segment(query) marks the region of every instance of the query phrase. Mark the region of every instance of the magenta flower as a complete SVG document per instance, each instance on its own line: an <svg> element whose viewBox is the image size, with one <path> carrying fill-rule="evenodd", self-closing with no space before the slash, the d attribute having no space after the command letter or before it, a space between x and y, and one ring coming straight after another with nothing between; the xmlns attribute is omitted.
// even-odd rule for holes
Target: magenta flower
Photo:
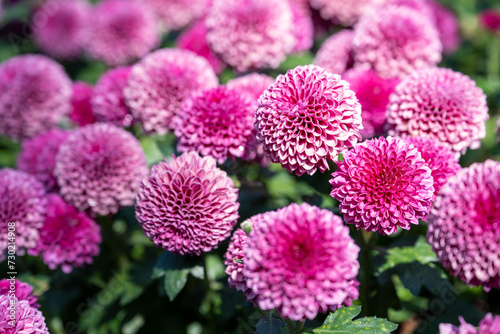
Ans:
<svg viewBox="0 0 500 334"><path fill-rule="evenodd" d="M64 71L63 67L54 61L44 56L38 55L18 55L0 64L0 112L0 134L16 139L28 138L49 130L55 128L60 119L70 111L71 105L71 81Z"/></svg>
<svg viewBox="0 0 500 334"><path fill-rule="evenodd" d="M34 248L39 237L39 231L43 224L46 212L46 207L45 192L43 186L35 177L21 171L5 168L0 170L0 262L4 260L7 252L9 240L9 227L15 230L15 246L17 255L24 255L26 249Z"/></svg>
<svg viewBox="0 0 500 334"><path fill-rule="evenodd" d="M90 102L91 96L92 98L94 88L90 85L82 81L78 81L73 84L72 97L71 104L72 102L72 109L69 115L70 120L74 123L79 126L83 126L97 122L96 121L95 116L92 110Z"/></svg>
<svg viewBox="0 0 500 334"><path fill-rule="evenodd" d="M89 38L86 47L87 52L92 58L102 61L111 66L123 65L128 63L147 54L158 45L160 41L157 26L157 22L153 12L145 5L138 1L105 0L100 2L92 9L88 23Z"/></svg>
<svg viewBox="0 0 500 334"><path fill-rule="evenodd" d="M86 24L89 19L90 7L86 1L78 0L66 1L56 0L48 0L41 5L34 13L31 25L35 41L40 47L42 51L56 58L63 59L72 59L80 55L87 40L87 28Z"/></svg>
<svg viewBox="0 0 500 334"><path fill-rule="evenodd" d="M451 324L445 324L443 323L439 325L440 334L500 334L500 316L493 316L490 312L479 322L479 328L467 323L463 318L464 317L459 317L460 325L459 327L454 326Z"/></svg>
<svg viewBox="0 0 500 334"><path fill-rule="evenodd" d="M379 135L384 133L384 129L386 122L386 110L390 95L394 90L399 81L398 79L386 79L382 78L375 72L371 70L367 71L356 69L351 69L345 73L343 79L347 81L350 85L350 89L354 91L362 107L362 123L364 128L360 134L365 138L370 138L376 134Z"/></svg>
<svg viewBox="0 0 500 334"><path fill-rule="evenodd" d="M500 264L497 260L500 256L500 249L491 245L499 245L500 237L498 226L500 222L500 162L489 160L483 163L474 163L469 168L464 168L448 180L447 184L442 187L437 196L428 220L429 224L427 239L444 267L448 269L452 275L457 276L468 285L482 285L485 289L500 288Z"/></svg>
<svg viewBox="0 0 500 334"><path fill-rule="evenodd" d="M30 303L26 300L17 300L17 298L12 299L5 295L0 295L0 328L4 334L24 333L29 334L33 333L40 334L49 334L45 321L45 319L42 314L37 308L30 306ZM13 311L15 315L15 319L11 319L12 310L9 308L12 304L13 300L15 307Z"/></svg>
<svg viewBox="0 0 500 334"><path fill-rule="evenodd" d="M373 69L382 77L396 77L401 78L417 70L436 65L441 59L442 45L439 38L438 32L429 18L414 10L405 6L390 6L380 10L374 15L368 15L363 17L356 26L354 32L353 45L355 62L355 66L364 69Z"/></svg>
<svg viewBox="0 0 500 334"><path fill-rule="evenodd" d="M221 164L228 158L242 157L248 142L252 137L252 132L254 128L254 117L255 105L247 95L220 85L219 87L196 92L184 101L181 110L174 119L175 134L178 139L177 148L179 152L185 152L194 151L203 156L211 156Z"/></svg>
<svg viewBox="0 0 500 334"><path fill-rule="evenodd" d="M42 183L47 192L57 191L57 183L54 172L56 156L62 143L66 140L69 135L69 132L59 129L55 129L32 138L24 140L22 143L22 148L17 160L17 167L21 170L36 177L36 179Z"/></svg>
<svg viewBox="0 0 500 334"><path fill-rule="evenodd" d="M291 8L292 14L293 24L292 31L295 41L292 51L296 53L308 50L313 46L314 31L313 22L311 17L307 11L303 10L300 6L295 4L289 0L290 10Z"/></svg>
<svg viewBox="0 0 500 334"><path fill-rule="evenodd" d="M329 168L327 160L336 161L338 156L362 138L359 132L362 128L361 121L361 107L354 93L349 88L349 84L338 75L332 74L317 66L299 66L289 71L284 75L279 75L276 80L262 95L259 99L259 107L256 113L257 140L264 144L264 150L273 162L281 163L284 168L299 175L306 173L313 175L318 168L322 173Z"/></svg>
<svg viewBox="0 0 500 334"><path fill-rule="evenodd" d="M161 162L153 167L150 175L143 180L137 197L136 216L145 233L153 242L157 246L166 250L182 254L194 254L199 255L203 252L207 252L217 247L219 243L228 237L237 221L239 204L237 200L238 191L234 186L233 182L225 172L216 167L216 161L211 157L200 158L197 153L189 152L177 157L172 156L170 162Z"/></svg>
<svg viewBox="0 0 500 334"><path fill-rule="evenodd" d="M214 3L206 19L208 44L215 53L219 55L229 65L236 68L238 72L245 72L251 69L258 69L268 67L277 68L280 64L292 50L296 41L293 32L293 15L287 0L214 0Z"/></svg>
<svg viewBox="0 0 500 334"><path fill-rule="evenodd" d="M479 21L483 27L493 32L500 32L500 10L498 9L485 9L479 16Z"/></svg>
<svg viewBox="0 0 500 334"><path fill-rule="evenodd" d="M249 95L255 102L255 105L258 106L258 99L271 84L274 83L275 79L265 74L253 73L245 75L232 79L227 82L226 86L231 89L236 90Z"/></svg>
<svg viewBox="0 0 500 334"><path fill-rule="evenodd" d="M208 89L218 86L218 79L210 65L205 59L189 51L174 49L162 49L152 53L133 66L128 85L123 92L127 103L135 119L141 123L145 131L149 133L165 134L168 130L173 129L171 122L175 114L180 110L183 100L196 90Z"/></svg>
<svg viewBox="0 0 500 334"><path fill-rule="evenodd" d="M437 28L441 42L443 46L443 51L448 54L454 52L459 46L461 42L460 34L459 29L459 23L455 13L435 0L429 0L428 2L432 10L435 24Z"/></svg>
<svg viewBox="0 0 500 334"><path fill-rule="evenodd" d="M37 256L41 254L43 262L53 271L59 266L66 273L70 273L73 268L80 267L86 264L91 264L95 256L99 254L99 244L101 243L100 226L93 220L84 213L64 202L62 198L55 194L48 195L47 212L44 224L40 231L40 238L35 248L29 250L29 254Z"/></svg>
<svg viewBox="0 0 500 334"><path fill-rule="evenodd" d="M90 103L97 122L103 122L112 124L123 127L128 127L132 125L133 121L133 117L128 107L125 103L123 92L126 86L131 72L131 67L118 67L110 70L102 75L94 88L94 92L91 98Z"/></svg>
<svg viewBox="0 0 500 334"><path fill-rule="evenodd" d="M403 137L412 136L421 136L430 137L450 147L454 152L464 154L467 148L476 149L480 147L480 140L485 137L485 122L488 118L488 109L485 94L467 75L444 68L429 68L415 73L405 78L396 88L390 99L387 111L387 121L391 127L389 134Z"/></svg>
<svg viewBox="0 0 500 334"><path fill-rule="evenodd" d="M361 143L343 155L343 161L337 162L338 168L333 174L330 182L333 187L331 196L340 201L340 208L346 223L355 225L358 230L362 228L368 231L377 231L383 235L387 235L395 233L398 227L408 230L412 224L418 224L420 218L425 220L429 213L434 194L433 181L431 171L417 149L413 146L400 139L391 137L386 138L380 137Z"/></svg>
<svg viewBox="0 0 500 334"><path fill-rule="evenodd" d="M433 179L434 194L437 195L438 192L451 176L455 175L461 168L458 162L458 159L454 153L447 147L431 138L425 137L407 137L405 140L416 148L420 152L422 157L425 161L427 166L430 168Z"/></svg>
<svg viewBox="0 0 500 334"><path fill-rule="evenodd" d="M345 71L352 67L353 63L352 48L352 40L354 34L352 30L342 30L325 40L318 51L313 63L323 68L330 73L343 75Z"/></svg>
<svg viewBox="0 0 500 334"><path fill-rule="evenodd" d="M310 0L311 6L319 11L323 19L332 21L345 26L353 26L361 17L365 15L367 16L374 15L379 8L389 2L388 0Z"/></svg>
<svg viewBox="0 0 500 334"><path fill-rule="evenodd" d="M27 283L20 281L17 279L12 280L10 279L2 279L0 282L0 295L5 295L11 297L10 291L15 291L15 297L19 300L24 300L28 301L29 305L33 307L38 307L41 305L37 304L38 296L33 294L33 287Z"/></svg>
<svg viewBox="0 0 500 334"><path fill-rule="evenodd" d="M173 30L178 30L184 28L192 22L201 17L208 11L212 0L197 0L194 2L191 0L144 0L143 2L150 7L157 16L163 28L168 31Z"/></svg>
<svg viewBox="0 0 500 334"><path fill-rule="evenodd" d="M117 212L119 208L133 205L139 184L142 178L147 174L148 170L144 153L138 140L130 133L121 128L109 124L98 123L75 129L62 145L56 158L56 164L54 172L60 188L60 194L66 202L81 211L87 211L94 215L98 214L102 215L113 214Z"/></svg>
<svg viewBox="0 0 500 334"><path fill-rule="evenodd" d="M223 71L226 66L224 62L218 58L212 50L208 46L206 37L207 29L204 20L200 20L180 34L177 40L177 47L180 49L191 51L207 60L213 69L215 73L219 73Z"/></svg>
<svg viewBox="0 0 500 334"><path fill-rule="evenodd" d="M244 248L247 242L247 235L243 229L238 228L234 233L230 241L227 251L224 256L224 264L226 267L225 271L228 276L228 285L244 293L248 301L253 301L255 294L253 294L251 289L246 286L246 280L243 272L244 264L236 261L244 261Z"/></svg>
<svg viewBox="0 0 500 334"><path fill-rule="evenodd" d="M255 303L263 310L276 309L280 315L294 320L313 319L318 313L336 309L342 305L350 305L358 296L356 276L359 270L358 256L359 248L350 236L348 227L344 226L340 218L329 211L305 203L301 205L292 204L282 209L264 214L256 221L244 248L244 264L243 273L247 287L255 294Z"/></svg>

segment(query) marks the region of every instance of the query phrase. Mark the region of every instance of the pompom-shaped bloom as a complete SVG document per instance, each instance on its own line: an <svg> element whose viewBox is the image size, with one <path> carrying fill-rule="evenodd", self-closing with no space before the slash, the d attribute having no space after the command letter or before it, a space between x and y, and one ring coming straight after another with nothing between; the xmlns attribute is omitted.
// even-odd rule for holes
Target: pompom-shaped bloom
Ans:
<svg viewBox="0 0 500 334"><path fill-rule="evenodd" d="M196 92L186 99L182 106L182 110L178 113L174 119L175 134L178 139L177 149L181 152L195 151L204 156L213 156L221 165L228 158L242 157L248 142L252 137L254 126L255 105L247 95L223 86Z"/></svg>
<svg viewBox="0 0 500 334"><path fill-rule="evenodd" d="M37 307L41 306L37 304L38 296L33 294L33 287L27 283L20 281L16 279L2 279L0 282L0 295L6 295L12 297L13 293L18 300L24 300L28 301L29 305L33 307Z"/></svg>
<svg viewBox="0 0 500 334"><path fill-rule="evenodd" d="M159 35L157 29L156 19L150 9L142 3L137 1L109 0L104 0L96 5L91 12L88 22L88 29L89 37L86 49L89 55L93 58L102 61L111 66L123 65L128 63L147 54L159 44Z"/></svg>
<svg viewBox="0 0 500 334"><path fill-rule="evenodd" d="M48 195L47 208L47 213L44 225L40 231L40 238L35 248L29 250L29 255L41 255L43 261L47 264L50 269L55 270L58 266L66 273L70 273L74 267L80 267L86 264L92 263L93 257L99 254L99 244L101 243L100 226L93 220L84 213L64 202L62 198L55 194Z"/></svg>
<svg viewBox="0 0 500 334"><path fill-rule="evenodd" d="M69 59L74 58L80 55L87 40L87 22L89 18L90 7L86 1L80 0L48 0L41 5L36 11L33 17L31 28L36 42L40 47L42 51L56 58L63 59Z"/></svg>
<svg viewBox="0 0 500 334"><path fill-rule="evenodd" d="M307 11L305 11L290 1L289 2L292 13L293 23L293 27L292 32L295 39L294 48L293 46L292 52L300 52L305 51L311 48L313 44L314 32L313 22L311 17Z"/></svg>
<svg viewBox="0 0 500 334"><path fill-rule="evenodd" d="M123 92L127 84L131 71L131 67L122 67L118 68L112 69L105 73L104 73L95 86L93 94L90 101L92 109L97 121L100 122L110 123L118 126L125 127L132 125L133 121L133 117L128 107L125 103Z"/></svg>
<svg viewBox="0 0 500 334"><path fill-rule="evenodd" d="M353 26L363 15L373 15L376 10L389 1L387 0L309 0L312 7L319 10L322 18L346 26Z"/></svg>
<svg viewBox="0 0 500 334"><path fill-rule="evenodd" d="M9 242L9 232L15 232L15 248L17 255L24 255L25 249L34 248L39 237L39 231L43 224L46 208L45 192L43 186L35 177L24 172L10 169L0 169L0 261L4 260Z"/></svg>
<svg viewBox="0 0 500 334"><path fill-rule="evenodd" d="M371 70L367 71L356 69L351 69L345 73L343 79L350 83L350 89L354 91L362 107L362 111L363 129L361 133L364 138L368 138L378 134L383 134L386 121L386 110L390 95L394 90L400 80L394 78L390 79L381 78L377 73Z"/></svg>
<svg viewBox="0 0 500 334"><path fill-rule="evenodd" d="M39 310L29 305L31 304L26 300L17 300L17 298L11 298L5 295L0 295L0 329L2 334L26 334L49 334L49 332L45 322L45 318Z"/></svg>
<svg viewBox="0 0 500 334"><path fill-rule="evenodd" d="M435 27L429 18L410 8L403 6L389 6L378 11L376 15L368 15L363 17L355 27L353 43L355 66L365 69L374 69L381 77L403 77L417 70L435 65L441 60L442 45Z"/></svg>
<svg viewBox="0 0 500 334"><path fill-rule="evenodd" d="M0 64L0 134L16 139L31 137L56 127L61 117L69 112L71 107L71 81L64 71L63 67L54 61L44 56L38 55L19 55Z"/></svg>
<svg viewBox="0 0 500 334"><path fill-rule="evenodd" d="M69 115L70 120L74 123L79 126L83 126L97 122L96 121L95 116L93 112L91 107L90 100L93 94L93 87L85 82L78 81L73 84L72 97L71 101L72 105L72 109Z"/></svg>
<svg viewBox="0 0 500 334"><path fill-rule="evenodd" d="M209 8L212 0L196 0L196 3L191 0L137 0L143 2L151 8L155 13L164 29L168 30L178 30L184 28L193 21L203 16Z"/></svg>
<svg viewBox="0 0 500 334"><path fill-rule="evenodd" d="M457 276L468 285L482 285L485 289L500 288L500 250L497 246L500 242L500 169L500 162L488 160L483 163L476 163L459 171L455 176L451 177L438 193L428 220L429 224L427 239L445 268L449 270L452 275Z"/></svg>
<svg viewBox="0 0 500 334"><path fill-rule="evenodd" d="M329 168L327 160L337 161L339 155L360 140L361 118L361 107L353 91L349 90L349 84L336 74L332 74L317 66L307 65L290 70L284 75L279 75L276 80L262 95L259 99L259 107L256 114L257 141L264 143L264 150L273 162L281 163L284 168L299 175L307 173L312 175L318 169L322 172Z"/></svg>
<svg viewBox="0 0 500 334"><path fill-rule="evenodd" d="M161 49L143 58L140 62L133 66L127 86L124 91L126 102L131 109L134 118L140 122L146 132L151 133L163 134L173 128L171 122L174 115L180 110L183 100L194 91L216 87L218 83L218 79L210 65L205 59L189 51L174 49Z"/></svg>
<svg viewBox="0 0 500 334"><path fill-rule="evenodd" d="M343 75L346 70L352 67L353 63L352 48L352 40L354 34L352 30L342 30L325 40L318 51L313 63L319 66L331 73Z"/></svg>
<svg viewBox="0 0 500 334"><path fill-rule="evenodd" d="M488 118L488 109L485 94L467 75L444 68L432 68L417 72L405 78L396 88L390 99L387 111L387 121L391 127L389 134L403 137L412 136L423 136L430 137L448 146L455 152L464 154L467 148L475 149L480 147L480 140L486 136L485 122Z"/></svg>
<svg viewBox="0 0 500 334"><path fill-rule="evenodd" d="M268 67L276 68L292 50L296 41L293 32L293 15L287 0L214 0L213 6L206 19L208 44L216 54L220 55L225 62L240 72L245 72L251 69L258 69Z"/></svg>
<svg viewBox="0 0 500 334"><path fill-rule="evenodd" d="M199 255L203 252L207 252L217 247L220 242L228 237L237 221L239 204L237 200L238 192L232 181L225 172L216 167L216 161L211 157L200 158L196 152L189 152L173 158L168 162L161 162L153 167L150 175L143 180L137 197L136 216L146 235L158 246L170 251L182 254L194 254Z"/></svg>
<svg viewBox="0 0 500 334"><path fill-rule="evenodd" d="M480 22L483 27L494 32L500 32L500 10L498 9L487 9L482 12L479 17Z"/></svg>
<svg viewBox="0 0 500 334"><path fill-rule="evenodd" d="M280 210L262 215L250 233L244 249L244 267L243 272L247 286L255 295L255 302L263 310L277 309L280 315L294 320L313 319L318 313L336 309L343 304L350 305L358 296L356 277L360 268L357 258L359 248L350 236L348 227L344 226L340 218L329 211L305 204L292 204Z"/></svg>
<svg viewBox="0 0 500 334"><path fill-rule="evenodd" d="M343 161L337 163L338 167L330 181L333 187L331 196L340 201L340 209L344 216L345 223L355 224L357 229L363 228L368 231L378 231L383 235L395 233L398 227L409 230L412 223L417 225L420 219L426 219L429 213L434 194L433 181L430 170L420 153L415 147L400 139L391 137L386 138L380 137L361 143L343 155Z"/></svg>
<svg viewBox="0 0 500 334"><path fill-rule="evenodd" d="M22 148L17 160L17 167L21 170L34 176L44 185L45 189L49 192L57 190L57 183L54 172L56 156L62 143L66 140L69 135L69 132L59 129L55 129L32 138L24 140L22 144Z"/></svg>
<svg viewBox="0 0 500 334"><path fill-rule="evenodd" d="M180 49L191 51L200 56L204 57L209 63L212 67L215 73L219 73L223 71L225 67L225 63L217 57L213 51L208 46L206 37L207 29L204 20L200 20L180 34L177 40L177 47Z"/></svg>
<svg viewBox="0 0 500 334"><path fill-rule="evenodd" d="M459 327L454 326L451 324L440 324L439 327L440 334L500 334L500 316L494 316L489 312L479 323L479 328L467 323L463 318L464 317L459 317L460 325Z"/></svg>
<svg viewBox="0 0 500 334"><path fill-rule="evenodd" d="M440 39L443 46L443 51L446 53L451 53L459 47L460 43L459 23L457 18L455 14L449 9L442 5L436 0L429 0L428 2L432 10L436 27L437 27Z"/></svg>
<svg viewBox="0 0 500 334"><path fill-rule="evenodd" d="M455 175L461 168L458 162L457 156L447 147L431 138L425 137L407 137L406 141L416 147L425 161L427 166L431 169L431 173L434 181L433 185L436 195L441 188L451 176Z"/></svg>
<svg viewBox="0 0 500 334"><path fill-rule="evenodd" d="M93 214L107 215L116 213L120 207L133 205L140 181L146 175L148 170L144 153L138 140L130 133L121 128L108 124L96 123L75 130L61 146L56 159L55 173L60 189L60 193L64 200L81 211L88 211Z"/></svg>

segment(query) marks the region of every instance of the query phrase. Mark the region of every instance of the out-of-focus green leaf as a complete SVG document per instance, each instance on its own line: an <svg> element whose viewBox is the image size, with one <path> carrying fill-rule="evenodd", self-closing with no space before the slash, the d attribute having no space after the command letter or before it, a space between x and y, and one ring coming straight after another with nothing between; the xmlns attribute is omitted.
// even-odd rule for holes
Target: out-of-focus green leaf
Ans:
<svg viewBox="0 0 500 334"><path fill-rule="evenodd" d="M441 270L433 266L420 264L421 263L412 262L414 263L407 263L399 264L396 269L403 284L414 296L418 296L421 290L421 286L425 286L432 294L439 296L444 293L456 295L456 292L454 288L448 281L446 277Z"/></svg>
<svg viewBox="0 0 500 334"><path fill-rule="evenodd" d="M169 270L165 272L164 281L165 290L168 296L171 301L175 299L175 298L185 286L189 272L189 269L182 269L178 270Z"/></svg>
<svg viewBox="0 0 500 334"><path fill-rule="evenodd" d="M282 328L286 326L286 324L279 318L272 316L272 312L268 312L264 318L260 319L256 326L256 329L255 334L282 334Z"/></svg>

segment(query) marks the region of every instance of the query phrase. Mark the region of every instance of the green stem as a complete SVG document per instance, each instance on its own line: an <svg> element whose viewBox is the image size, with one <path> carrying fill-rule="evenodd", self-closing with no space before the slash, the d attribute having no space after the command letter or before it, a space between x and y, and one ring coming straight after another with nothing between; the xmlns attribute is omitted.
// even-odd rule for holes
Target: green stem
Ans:
<svg viewBox="0 0 500 334"><path fill-rule="evenodd" d="M212 286L208 275L207 264L207 257L205 252L203 256L204 280L205 286L207 292L206 297L209 304L209 311L208 315L209 325L209 332L215 334L217 333L217 330L213 305L213 295Z"/></svg>
<svg viewBox="0 0 500 334"><path fill-rule="evenodd" d="M499 80L500 70L500 36L495 35L492 40L488 47L487 70L488 78L491 80Z"/></svg>

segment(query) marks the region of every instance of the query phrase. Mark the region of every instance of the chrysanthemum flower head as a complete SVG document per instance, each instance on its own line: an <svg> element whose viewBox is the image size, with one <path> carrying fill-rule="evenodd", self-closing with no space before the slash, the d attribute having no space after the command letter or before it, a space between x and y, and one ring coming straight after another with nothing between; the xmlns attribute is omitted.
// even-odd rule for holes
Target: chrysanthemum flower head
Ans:
<svg viewBox="0 0 500 334"><path fill-rule="evenodd" d="M212 88L218 86L218 79L210 65L205 59L187 50L171 49L162 49L152 53L133 66L127 86L124 91L126 103L130 108L135 119L141 123L144 130L149 133L165 134L168 130L173 128L171 121L175 114L180 111L183 100L193 92L199 90Z"/></svg>
<svg viewBox="0 0 500 334"><path fill-rule="evenodd" d="M126 86L131 72L131 67L120 67L118 68L114 68L103 74L95 86L93 94L90 101L92 109L98 123L99 122L110 123L118 126L125 127L131 126L133 122L133 117L128 107L125 103L123 92Z"/></svg>
<svg viewBox="0 0 500 334"><path fill-rule="evenodd" d="M21 170L34 176L40 181L48 192L57 190L57 183L54 172L56 156L59 150L60 145L64 142L69 135L69 132L61 129L54 129L32 138L24 140L22 143L22 148L17 160L17 167Z"/></svg>
<svg viewBox="0 0 500 334"><path fill-rule="evenodd" d="M279 75L276 80L262 95L259 99L259 107L256 113L257 140L263 143L265 152L273 162L281 163L284 168L300 176L305 173L312 174L318 169L322 172L329 168L327 160L336 161L339 155L360 140L361 118L361 107L353 91L349 90L349 84L338 75L332 74L317 66L307 65L290 70L284 75Z"/></svg>
<svg viewBox="0 0 500 334"><path fill-rule="evenodd" d="M395 233L398 227L409 230L412 223L417 225L420 219L426 219L429 213L434 194L433 181L431 171L417 149L412 145L398 138L388 137L379 137L359 144L343 155L343 161L338 162L338 169L333 173L333 177L330 181L333 187L331 196L340 201L340 208L346 223L355 225L358 230L362 228L368 231L377 231L384 235Z"/></svg>
<svg viewBox="0 0 500 334"><path fill-rule="evenodd" d="M319 11L322 18L326 20L330 20L345 26L353 26L363 15L373 15L382 6L386 4L389 0L314 0L310 0L311 6Z"/></svg>
<svg viewBox="0 0 500 334"><path fill-rule="evenodd" d="M324 41L317 53L313 63L332 73L341 75L353 65L352 47L353 31L345 29L335 34Z"/></svg>
<svg viewBox="0 0 500 334"><path fill-rule="evenodd" d="M101 215L114 214L121 207L133 205L140 181L147 174L148 170L144 153L138 140L130 133L121 128L106 123L96 123L74 130L61 146L57 155L54 173L57 179L61 195L65 201L79 210Z"/></svg>
<svg viewBox="0 0 500 334"><path fill-rule="evenodd" d="M95 116L93 112L91 107L90 100L93 94L93 88L90 84L80 81L78 81L73 84L72 95L71 104L72 102L72 109L69 115L70 120L74 123L79 126L83 126L97 122L96 121Z"/></svg>
<svg viewBox="0 0 500 334"><path fill-rule="evenodd" d="M313 22L311 17L308 12L302 9L302 8L291 1L288 1L292 12L293 26L292 31L295 41L292 52L300 52L305 51L311 48L313 44L314 32Z"/></svg>
<svg viewBox="0 0 500 334"><path fill-rule="evenodd" d="M487 9L480 13L479 17L479 21L483 27L491 31L496 33L500 32L500 10L492 8L493 9Z"/></svg>
<svg viewBox="0 0 500 334"><path fill-rule="evenodd" d="M429 0L428 2L432 10L435 24L437 28L441 42L443 46L443 52L448 54L454 52L459 46L461 41L459 29L459 24L458 19L455 13L435 0Z"/></svg>
<svg viewBox="0 0 500 334"><path fill-rule="evenodd" d="M3 333L9 334L12 333L24 333L49 334L49 332L45 322L45 319L41 312L37 308L30 306L30 303L26 300L17 300L17 298L12 299L6 295L0 295L0 327ZM15 315L15 319L10 318L13 311ZM15 305L12 311L11 305Z"/></svg>
<svg viewBox="0 0 500 334"><path fill-rule="evenodd" d="M33 176L23 172L6 168L0 170L0 261L5 259L7 248L9 242L9 227L15 230L15 249L17 255L24 255L26 249L34 248L39 237L39 231L43 224L46 211L46 206L45 191L42 184Z"/></svg>
<svg viewBox="0 0 500 334"><path fill-rule="evenodd" d="M485 289L500 288L500 264L498 260L500 253L499 247L492 247L500 243L500 162L488 160L483 163L475 163L470 166L459 171L455 176L451 177L438 193L428 220L429 224L427 239L443 265L452 275L457 276L468 285L482 285Z"/></svg>
<svg viewBox="0 0 500 334"><path fill-rule="evenodd" d="M167 31L174 30L178 30L184 28L192 22L201 17L208 11L212 0L196 0L196 3L191 0L138 0L142 1L152 9L157 16L162 27Z"/></svg>
<svg viewBox="0 0 500 334"><path fill-rule="evenodd" d="M263 310L276 309L280 315L294 320L313 319L320 312L334 310L344 304L349 306L358 296L356 277L360 268L357 258L359 248L350 236L348 227L344 226L340 218L329 211L305 203L301 205L293 204L274 212L268 212L260 217L254 225L244 248L243 273L247 287L255 294L255 303Z"/></svg>
<svg viewBox="0 0 500 334"><path fill-rule="evenodd" d="M33 294L33 287L27 283L21 281L17 279L2 279L0 282L0 295L11 295L11 292L15 291L15 297L19 300L24 300L28 301L29 305L33 307L38 307L41 305L37 304L38 296Z"/></svg>
<svg viewBox="0 0 500 334"><path fill-rule="evenodd" d="M355 66L364 69L373 69L382 77L403 77L417 70L436 65L441 59L442 46L437 30L429 18L412 9L405 6L389 6L380 10L374 15L368 15L363 17L356 26L354 32L353 45L355 62Z"/></svg>
<svg viewBox="0 0 500 334"><path fill-rule="evenodd" d="M18 55L0 64L0 134L15 139L31 137L56 127L61 117L70 112L71 104L71 82L61 65L43 55Z"/></svg>
<svg viewBox="0 0 500 334"><path fill-rule="evenodd" d="M89 20L87 24L89 36L86 48L87 53L94 59L102 61L111 66L123 65L128 63L147 54L160 43L157 22L153 12L144 3L136 1L110 0L104 0L96 5L91 11Z"/></svg>
<svg viewBox="0 0 500 334"><path fill-rule="evenodd" d="M478 328L466 322L461 316L459 317L460 325L458 327L451 324L447 324L443 323L439 325L440 334L500 334L500 316L495 316L489 313L480 321Z"/></svg>
<svg viewBox="0 0 500 334"><path fill-rule="evenodd" d="M287 0L214 0L214 3L206 19L208 44L215 53L221 56L224 61L241 72L245 72L251 69L257 69L268 67L276 68L285 58L287 54L291 52L296 40L293 34L293 19L292 12Z"/></svg>
<svg viewBox="0 0 500 334"><path fill-rule="evenodd" d="M136 216L145 233L153 242L157 246L169 251L181 254L194 254L199 255L203 252L207 252L217 247L219 243L228 237L237 221L239 204L237 200L238 192L232 181L225 172L216 167L216 161L211 157L200 157L196 152L189 152L173 158L168 162L161 162L153 167L150 175L143 180L138 193L136 208Z"/></svg>
<svg viewBox="0 0 500 334"><path fill-rule="evenodd" d="M40 238L35 248L29 250L29 255L41 255L43 261L47 264L50 269L55 270L58 266L66 273L70 273L73 268L80 267L86 264L92 263L94 257L99 254L99 245L101 241L100 226L93 220L84 213L79 211L65 202L61 197L55 194L48 195L47 206L47 213L44 224L40 231Z"/></svg>
<svg viewBox="0 0 500 334"><path fill-rule="evenodd" d="M474 149L479 148L481 139L485 137L485 121L489 118L486 97L482 90L467 75L444 68L431 68L414 73L402 80L391 96L387 111L387 121L390 126L389 134L403 137L412 136L421 136L430 137L446 145L458 154L463 153L469 148Z"/></svg>
<svg viewBox="0 0 500 334"><path fill-rule="evenodd" d="M90 7L86 1L80 0L48 0L41 5L36 11L33 16L31 26L35 41L40 47L42 51L56 58L63 59L71 59L80 55L87 40L87 22L89 19Z"/></svg>

